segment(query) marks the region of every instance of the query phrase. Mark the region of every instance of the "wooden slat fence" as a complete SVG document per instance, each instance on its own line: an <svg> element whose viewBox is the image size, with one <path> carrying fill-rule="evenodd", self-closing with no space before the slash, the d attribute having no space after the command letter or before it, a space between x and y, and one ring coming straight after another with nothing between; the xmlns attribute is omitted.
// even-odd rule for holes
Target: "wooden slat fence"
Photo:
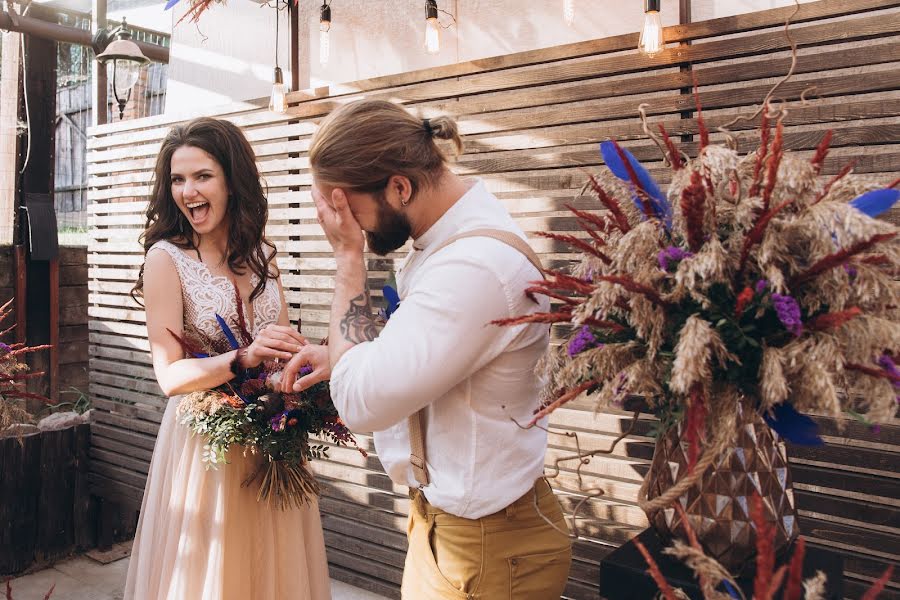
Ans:
<svg viewBox="0 0 900 600"><path fill-rule="evenodd" d="M454 167L459 173L480 175L530 235L540 231L574 231L576 227L563 205L594 208L592 200L578 194L588 171L601 165L597 142L613 137L624 142L665 185L668 177L657 148L645 138L636 107L645 102L652 121L664 123L689 153L696 151L694 105L686 89L696 74L708 121L712 127L753 112L774 82L788 70L790 57L782 25L791 7L679 26L666 31L672 47L651 60L636 53L637 36L632 34L293 93L287 116L235 107L205 112L240 124L252 142L269 189L270 217L267 233L277 243L291 317L311 339L325 335L335 264L316 220L309 190L308 146L319 119L341 103L364 96L401 102L425 118L446 113L457 117L466 139L466 151ZM178 117L157 117L92 129L88 143L91 242L89 247L91 391L97 411L93 427L92 480L96 492L137 505L139 501L164 404L150 366L143 311L127 297L143 258L137 242L154 160L162 137ZM800 48L796 76L779 89L777 97L789 103L784 145L801 155L810 155L826 129L834 129L833 153L825 163L823 177L834 175L849 159L855 159L857 176L893 181L900 170L900 0L823 0L802 5L791 34ZM822 420L829 445L824 448L791 448L802 527L812 543L836 549L846 557L847 597L859 598L864 587L900 556L900 424L893 422L876 434L855 423L840 423ZM406 490L389 481L374 454L365 459L353 450L332 447L330 460L314 465L325 489L321 504L333 576L397 598L405 548ZM586 502L567 597L596 598L599 559L647 525L635 497L652 452L649 416L610 456L595 459L582 470L606 495ZM556 412L552 426L579 431L581 449L605 448L627 425L628 415L611 411L594 415L589 404L581 403ZM573 471L564 469L554 481L564 505L570 512L582 497ZM561 265L574 258L556 243L533 236L531 243L549 265ZM379 290L399 255L368 260L372 289ZM742 122L734 128L741 149L755 149L754 122ZM552 435L548 463L573 449L573 439ZM900 572L896 573L884 598L900 598ZM371 436L361 433L360 443L373 453Z"/></svg>

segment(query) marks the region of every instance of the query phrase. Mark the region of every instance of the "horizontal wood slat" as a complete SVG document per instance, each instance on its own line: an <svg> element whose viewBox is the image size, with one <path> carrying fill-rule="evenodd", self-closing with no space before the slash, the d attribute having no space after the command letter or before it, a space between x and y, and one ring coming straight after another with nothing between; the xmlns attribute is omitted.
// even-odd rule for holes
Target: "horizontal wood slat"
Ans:
<svg viewBox="0 0 900 600"><path fill-rule="evenodd" d="M717 127L756 110L771 86L791 66L782 25L793 6L665 29L668 42L685 42L650 60L633 51L637 35L631 34L292 93L288 115L269 114L262 101L204 111L205 115L228 119L242 127L255 150L270 202L267 234L280 249L278 262L292 319L302 318L304 334L315 340L326 335L336 265L318 223L310 196L309 143L320 119L335 107L363 96L400 102L423 117L449 113L458 120L467 149L452 166L458 173L479 175L527 233L546 264L561 268L574 257L559 243L536 236L544 230L580 234L565 205L594 210L597 204L579 193L588 173L603 167L597 143L610 138L622 141L665 188L670 176L657 147L647 139L636 112L642 102L653 125L663 124L689 156L698 150L694 99L685 91L696 78L706 121L718 141ZM88 247L90 390L94 403L91 483L96 491L138 507L154 442L166 404L154 379L142 309L129 295L144 256L140 241L157 153L169 127L195 115L156 117L92 128L88 145L90 243ZM900 175L900 0L822 0L801 5L791 34L800 47L795 77L778 88L777 99L786 102L785 148L809 157L827 129L833 130L832 151L821 171L826 179L855 159L855 176L889 182ZM789 449L801 527L813 544L837 550L846 557L847 594L856 597L889 563L900 564L900 423L887 424L878 435L859 423L821 418L819 422L827 447ZM358 441L371 455L329 445L329 459L312 464L324 487L320 505L333 576L396 599L403 565L408 495L384 474L369 434L361 433ZM595 599L601 558L648 526L636 496L653 452L652 418L643 416L632 434L612 451L580 466L586 485L603 493L587 499L572 461L562 463L552 483L571 523L576 509L579 534L566 598ZM575 430L582 450L606 449L629 424L630 414L611 411L594 414L589 402L580 400L553 414L546 471L577 448L573 438L557 434ZM370 288L379 290L404 254L369 258ZM735 123L731 132L742 153L756 149L758 118ZM900 600L900 569L882 597ZM887 218L898 221L897 209Z"/></svg>

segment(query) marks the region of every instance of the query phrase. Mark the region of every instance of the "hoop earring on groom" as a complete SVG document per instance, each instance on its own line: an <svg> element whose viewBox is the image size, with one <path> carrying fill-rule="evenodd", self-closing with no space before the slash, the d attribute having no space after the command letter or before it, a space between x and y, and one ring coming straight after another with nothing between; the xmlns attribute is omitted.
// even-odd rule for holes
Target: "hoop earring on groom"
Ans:
<svg viewBox="0 0 900 600"><path fill-rule="evenodd" d="M411 200L411 195L410 197L403 199L401 199L400 204L401 202L401 206L406 207L410 204Z"/></svg>

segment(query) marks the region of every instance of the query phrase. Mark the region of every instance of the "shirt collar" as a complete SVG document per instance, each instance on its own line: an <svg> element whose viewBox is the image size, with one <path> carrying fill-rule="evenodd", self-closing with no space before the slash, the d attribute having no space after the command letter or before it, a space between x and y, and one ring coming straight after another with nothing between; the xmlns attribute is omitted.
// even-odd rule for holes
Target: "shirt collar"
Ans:
<svg viewBox="0 0 900 600"><path fill-rule="evenodd" d="M454 235L459 231L461 226L473 209L477 209L478 204L483 200L484 193L484 182L480 179L476 178L474 183L462 197L452 206L422 235L414 241L413 246L414 251L422 251L433 245L438 244Z"/></svg>

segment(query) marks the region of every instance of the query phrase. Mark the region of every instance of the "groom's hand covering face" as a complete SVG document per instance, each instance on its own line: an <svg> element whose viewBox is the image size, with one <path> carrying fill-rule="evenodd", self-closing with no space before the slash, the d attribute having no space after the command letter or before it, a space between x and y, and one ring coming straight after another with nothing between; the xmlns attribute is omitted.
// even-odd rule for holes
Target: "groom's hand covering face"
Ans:
<svg viewBox="0 0 900 600"><path fill-rule="evenodd" d="M376 193L346 192L340 188L314 187L312 191L314 201L319 197L328 208L335 212L340 204L353 205L348 211L358 226L364 230L369 250L382 256L401 248L411 236L412 227L406 213L393 207L388 201L385 193ZM326 228L321 211L319 209L319 222ZM340 249L332 243L336 253ZM332 240L326 229L326 235Z"/></svg>
<svg viewBox="0 0 900 600"><path fill-rule="evenodd" d="M312 195L317 211L317 216L329 242L336 253L362 254L364 247L364 237L361 227L350 209L347 196L341 188L334 188L330 191L330 195L327 199L318 188L312 187Z"/></svg>

